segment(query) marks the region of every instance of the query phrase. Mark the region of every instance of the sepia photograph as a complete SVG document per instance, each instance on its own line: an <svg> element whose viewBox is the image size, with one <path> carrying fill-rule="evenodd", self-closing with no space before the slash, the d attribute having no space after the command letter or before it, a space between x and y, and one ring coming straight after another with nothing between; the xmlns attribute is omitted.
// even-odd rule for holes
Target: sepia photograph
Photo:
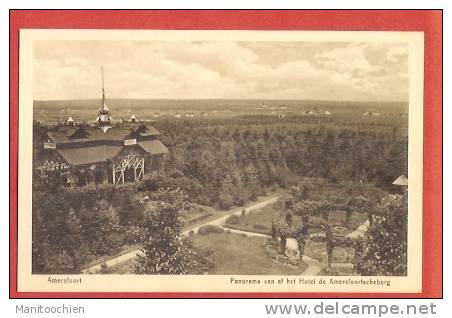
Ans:
<svg viewBox="0 0 452 318"><path fill-rule="evenodd" d="M422 280L422 80L423 33L407 32L349 32L181 31L21 30L20 125L19 155L25 167L19 169L19 188L24 199L19 201L19 285L23 290L68 291L274 291L419 291Z"/></svg>

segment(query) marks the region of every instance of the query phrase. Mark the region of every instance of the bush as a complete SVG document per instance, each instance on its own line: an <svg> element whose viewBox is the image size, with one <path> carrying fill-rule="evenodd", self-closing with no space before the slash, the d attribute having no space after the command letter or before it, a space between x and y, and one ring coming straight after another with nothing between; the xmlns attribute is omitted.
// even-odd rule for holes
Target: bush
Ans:
<svg viewBox="0 0 452 318"><path fill-rule="evenodd" d="M198 231L198 234L203 235L205 235L211 233L223 233L224 231L225 230L221 227L216 225L203 225L205 226L201 226Z"/></svg>
<svg viewBox="0 0 452 318"><path fill-rule="evenodd" d="M260 224L255 224L253 227L254 229L259 230L268 230L268 227L264 225Z"/></svg>
<svg viewBox="0 0 452 318"><path fill-rule="evenodd" d="M138 189L140 191L157 191L159 188L159 180L156 178L152 176L143 180L141 184L139 184Z"/></svg>
<svg viewBox="0 0 452 318"><path fill-rule="evenodd" d="M176 178L184 177L184 176L183 172L180 171L176 169L173 170L167 173L169 174L167 175L171 178L177 179Z"/></svg>
<svg viewBox="0 0 452 318"><path fill-rule="evenodd" d="M237 215L233 215L229 216L226 220L226 224L239 224L240 222L240 217Z"/></svg>
<svg viewBox="0 0 452 318"><path fill-rule="evenodd" d="M230 194L221 192L218 197L218 203L220 208L222 209L226 209L230 208L233 204L234 203L234 199Z"/></svg>

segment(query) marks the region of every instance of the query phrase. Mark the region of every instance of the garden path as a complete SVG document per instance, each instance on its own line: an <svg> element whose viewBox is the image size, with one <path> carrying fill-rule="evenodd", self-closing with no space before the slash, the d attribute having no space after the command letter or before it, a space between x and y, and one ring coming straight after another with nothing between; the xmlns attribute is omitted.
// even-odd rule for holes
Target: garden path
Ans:
<svg viewBox="0 0 452 318"><path fill-rule="evenodd" d="M107 260L104 260L100 262L82 270L82 274L87 274L99 272L101 269L101 265L105 263L108 268L113 266L135 258L142 252L138 247L137 249L131 251L124 254L115 256ZM225 222L228 217L232 215L241 215L243 207L239 208L231 209L225 213L223 212L219 218L197 225L188 229L181 233L184 236L188 235L188 233L192 231L196 234L201 226L210 225L215 225L222 226ZM278 194L274 194L259 201L248 204L245 208L247 213L258 210L266 206L275 202L279 199L280 195Z"/></svg>

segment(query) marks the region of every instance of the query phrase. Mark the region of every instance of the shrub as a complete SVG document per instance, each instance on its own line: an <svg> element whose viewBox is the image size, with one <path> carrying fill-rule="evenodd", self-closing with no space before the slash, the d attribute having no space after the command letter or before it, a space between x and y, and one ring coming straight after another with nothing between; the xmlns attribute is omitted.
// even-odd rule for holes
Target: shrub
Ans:
<svg viewBox="0 0 452 318"><path fill-rule="evenodd" d="M260 224L255 224L253 227L254 229L259 230L267 230L268 228L267 226Z"/></svg>
<svg viewBox="0 0 452 318"><path fill-rule="evenodd" d="M233 205L234 201L233 197L230 194L221 192L218 197L218 203L220 208L223 209L227 209L231 207Z"/></svg>
<svg viewBox="0 0 452 318"><path fill-rule="evenodd" d="M240 222L240 217L237 215L233 215L229 216L226 220L226 223L229 224L239 224Z"/></svg>
<svg viewBox="0 0 452 318"><path fill-rule="evenodd" d="M157 180L157 178L150 176L152 177L147 178L144 180L142 182L138 187L138 190L141 191L157 191L159 188L159 180Z"/></svg>
<svg viewBox="0 0 452 318"><path fill-rule="evenodd" d="M327 276L339 276L339 272L338 269L334 268L325 268L323 272L324 275Z"/></svg>
<svg viewBox="0 0 452 318"><path fill-rule="evenodd" d="M205 235L211 233L223 233L224 231L225 230L221 227L216 225L203 225L205 226L201 226L198 231L198 234L203 235Z"/></svg>
<svg viewBox="0 0 452 318"><path fill-rule="evenodd" d="M176 169L173 170L169 172L168 171L168 176L172 178L179 178L184 176L184 173Z"/></svg>

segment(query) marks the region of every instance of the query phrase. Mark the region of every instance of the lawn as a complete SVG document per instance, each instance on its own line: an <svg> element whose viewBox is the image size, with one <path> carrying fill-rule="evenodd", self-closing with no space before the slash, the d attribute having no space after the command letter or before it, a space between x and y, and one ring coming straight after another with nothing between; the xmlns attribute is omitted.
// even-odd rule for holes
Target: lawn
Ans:
<svg viewBox="0 0 452 318"><path fill-rule="evenodd" d="M192 238L194 246L201 249L212 248L215 252L215 262L216 268L208 274L227 275L299 275L303 273L307 266L303 263L298 262L298 264L294 263L284 262L281 257L275 249L272 243L268 239L253 237L245 237L241 234L226 233L212 233L204 235L196 235Z"/></svg>
<svg viewBox="0 0 452 318"><path fill-rule="evenodd" d="M299 275L303 273L307 265L297 260L289 259L279 255L273 242L264 238L250 237L245 237L242 235L223 232L225 233L211 233L203 235L194 235L192 239L194 247L200 249L213 249L215 257L215 269L208 273L215 275ZM133 274L136 263L136 259L135 259L110 267L103 274Z"/></svg>

